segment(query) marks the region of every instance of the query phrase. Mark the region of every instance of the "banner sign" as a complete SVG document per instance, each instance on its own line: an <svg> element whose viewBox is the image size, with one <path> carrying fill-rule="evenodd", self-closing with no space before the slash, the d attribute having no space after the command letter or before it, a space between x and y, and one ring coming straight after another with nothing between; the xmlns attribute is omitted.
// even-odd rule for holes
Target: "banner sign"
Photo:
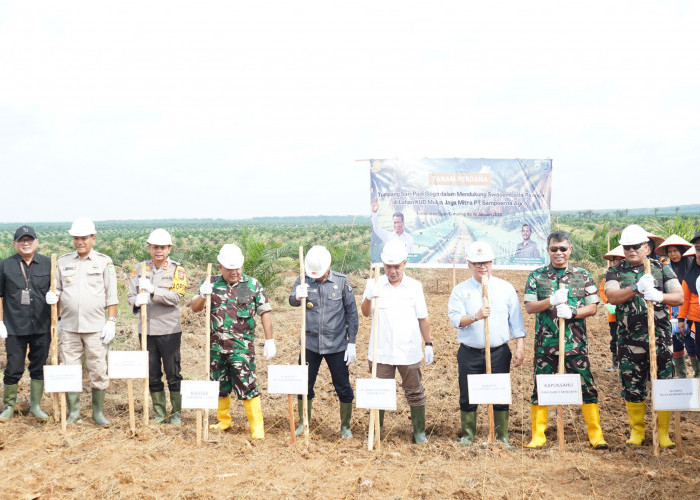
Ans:
<svg viewBox="0 0 700 500"><path fill-rule="evenodd" d="M487 241L495 252L494 268L528 270L547 264L546 239L551 230L550 211L552 159L435 159L425 158L416 160L398 159L370 159L370 169L372 234L371 239L371 263L380 264L383 244L392 239L401 239L409 252L407 266L433 268L467 267L466 250L473 241Z"/></svg>

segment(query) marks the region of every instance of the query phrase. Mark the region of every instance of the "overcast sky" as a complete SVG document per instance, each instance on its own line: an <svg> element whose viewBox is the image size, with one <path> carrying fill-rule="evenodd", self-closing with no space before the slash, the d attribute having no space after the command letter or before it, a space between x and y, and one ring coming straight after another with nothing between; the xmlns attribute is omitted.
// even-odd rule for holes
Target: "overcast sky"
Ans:
<svg viewBox="0 0 700 500"><path fill-rule="evenodd" d="M553 210L658 206L698 203L697 182L700 177L700 1L434 1L152 1L0 1L0 221L68 221L84 214L95 219L196 218L242 218L255 216L369 214L369 166L357 159L402 157L553 158Z"/></svg>

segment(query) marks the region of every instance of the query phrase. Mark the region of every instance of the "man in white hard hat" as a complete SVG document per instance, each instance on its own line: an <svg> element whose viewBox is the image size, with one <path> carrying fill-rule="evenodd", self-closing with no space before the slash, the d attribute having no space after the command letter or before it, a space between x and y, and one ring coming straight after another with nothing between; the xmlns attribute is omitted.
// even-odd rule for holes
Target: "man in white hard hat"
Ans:
<svg viewBox="0 0 700 500"><path fill-rule="evenodd" d="M301 299L306 297L306 360L308 364L308 415L310 420L312 403L314 396L314 386L321 363L325 359L330 371L333 384L340 403L340 435L343 439L352 437L350 424L354 394L350 383L348 366L356 360L356 350L355 341L359 323L356 305L352 286L346 276L330 269L331 263L331 254L324 246L316 245L309 250L305 258L305 269L306 275L303 285L298 277L289 297L289 304L298 308L301 304ZM303 413L301 397L298 403L300 424L296 431L297 436L303 431Z"/></svg>
<svg viewBox="0 0 700 500"><path fill-rule="evenodd" d="M650 360L646 300L654 303L656 346L657 379L673 378L671 327L668 306L677 306L683 304L683 292L675 274L669 266L661 265L657 260L650 260L651 275L644 274L644 260L650 252L648 233L639 225L630 225L623 230L620 237L625 259L609 269L606 275L605 292L610 303L616 306L616 317L618 324L618 349L620 376L623 388L621 395L625 400L631 429L630 438L625 442L641 447L645 437L644 415L645 411L646 383L649 378ZM670 412L660 411L658 415L660 446L664 448L675 447L668 434Z"/></svg>
<svg viewBox="0 0 700 500"><path fill-rule="evenodd" d="M366 317L371 316L373 306L372 299L380 301L377 313L378 324L373 324L369 344L369 366L371 371L373 362L377 362L377 378L393 379L397 369L401 376L404 393L411 411L414 442L418 444L427 442L425 431L425 413L426 397L422 383L421 362L424 342L426 367L433 362L434 355L427 307L421 283L404 274L407 257L406 247L401 240L392 240L385 245L381 257L385 272L376 285L372 278L367 282L361 306L362 314ZM377 359L373 359L373 343L376 334L377 340ZM380 411L380 427L383 423L384 411Z"/></svg>
<svg viewBox="0 0 700 500"><path fill-rule="evenodd" d="M139 263L132 272L129 284L127 299L135 314L140 314L142 305L147 306L147 347L149 358L149 385L156 423L171 423L179 426L181 422L181 398L180 387L182 379L180 368L181 355L180 351L182 331L180 316L179 303L185 293L186 285L186 271L181 264L168 258L173 244L171 236L165 229L159 228L151 232L147 240L147 248L152 258ZM167 379L171 405L171 415L167 417L163 379L163 370ZM141 335L141 321L137 328Z"/></svg>
<svg viewBox="0 0 700 500"><path fill-rule="evenodd" d="M526 333L518 296L513 286L508 282L491 275L492 267L495 256L489 244L481 241L476 241L469 246L467 254L468 266L472 277L456 286L452 291L448 304L448 316L453 326L458 329L457 339L460 345L457 355L460 396L459 400L460 408L462 437L459 444L466 447L473 443L476 430L476 420L477 404L470 404L467 380L467 374L486 374L485 355L485 321L488 317L491 365L492 373L510 373L511 359L515 367L521 366L524 359L524 341ZM494 405L494 418L496 439L503 442L508 449L513 449L509 442L508 433L509 405ZM487 277L488 305L484 304L482 280ZM511 338L515 339L516 347L513 357L508 344Z"/></svg>
<svg viewBox="0 0 700 500"><path fill-rule="evenodd" d="M371 219L373 232L385 243L394 240L399 240L403 242L407 251L409 254L414 252L414 240L412 236L405 231L404 222L404 213L397 211L392 215L393 231L388 231L379 224L378 213L379 203L377 199L374 199L372 203L372 215Z"/></svg>
<svg viewBox="0 0 700 500"><path fill-rule="evenodd" d="M96 425L110 426L103 414L105 391L109 384L106 359L109 344L115 336L118 298L116 273L111 258L93 249L96 239L95 224L89 218L79 218L74 221L69 231L76 250L57 259L57 290L56 295L49 291L46 296L48 304L54 303L60 298L61 330L59 340L59 352L62 364L80 365L84 353L92 391L92 418ZM69 412L67 422L77 422L80 418L80 393L66 393Z"/></svg>
<svg viewBox="0 0 700 500"><path fill-rule="evenodd" d="M221 274L213 276L201 284L198 294L192 299L191 306L194 313L205 309L205 295L211 295L211 346L211 379L219 381L218 423L210 427L222 430L228 429L231 424L231 392L235 392L238 399L243 401L253 439L264 439L264 425L261 405L260 390L257 383L255 356L255 314L259 315L265 336L264 355L268 361L276 355L271 316L271 307L260 281L243 273L244 257L240 248L234 244L227 244L222 246L217 258Z"/></svg>

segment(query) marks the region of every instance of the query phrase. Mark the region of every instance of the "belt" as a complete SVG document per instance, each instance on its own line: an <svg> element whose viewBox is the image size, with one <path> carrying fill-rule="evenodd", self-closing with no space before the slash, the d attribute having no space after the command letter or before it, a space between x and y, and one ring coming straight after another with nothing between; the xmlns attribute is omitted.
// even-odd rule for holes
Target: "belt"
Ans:
<svg viewBox="0 0 700 500"><path fill-rule="evenodd" d="M485 348L475 348L461 343L461 347L463 347L471 351L476 352L481 354L485 354L486 350ZM504 347L505 346L507 346L507 342L496 347L491 347L489 352L493 352Z"/></svg>

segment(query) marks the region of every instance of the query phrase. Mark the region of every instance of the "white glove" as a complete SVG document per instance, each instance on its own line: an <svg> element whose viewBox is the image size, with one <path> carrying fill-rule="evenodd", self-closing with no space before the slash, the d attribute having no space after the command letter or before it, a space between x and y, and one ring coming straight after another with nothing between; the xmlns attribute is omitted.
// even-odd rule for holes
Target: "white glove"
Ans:
<svg viewBox="0 0 700 500"><path fill-rule="evenodd" d="M116 323L113 321L107 321L104 326L101 335L102 340L103 338L103 344L107 345L112 341L115 335L116 327Z"/></svg>
<svg viewBox="0 0 700 500"><path fill-rule="evenodd" d="M371 300L375 298L379 298L380 294L380 285L375 286L373 280L368 280L366 284L365 295L368 300Z"/></svg>
<svg viewBox="0 0 700 500"><path fill-rule="evenodd" d="M434 353L433 346L425 346L424 349L425 362L425 366L427 366L431 364L434 360Z"/></svg>
<svg viewBox="0 0 700 500"><path fill-rule="evenodd" d="M144 290L150 294L154 293L155 289L155 286L154 286L149 278L141 277L138 281L138 288Z"/></svg>
<svg viewBox="0 0 700 500"><path fill-rule="evenodd" d="M149 304L150 300L150 294L147 292L142 292L144 293L139 293L136 295L135 304L136 307Z"/></svg>
<svg viewBox="0 0 700 500"><path fill-rule="evenodd" d="M559 318L567 319L571 319L572 317L572 311L571 307L567 304L560 304L556 306L556 311L558 319Z"/></svg>
<svg viewBox="0 0 700 500"><path fill-rule="evenodd" d="M265 341L264 348L264 355L266 359L266 360L270 360L272 358L276 355L276 348L274 339L268 339Z"/></svg>
<svg viewBox="0 0 700 500"><path fill-rule="evenodd" d="M200 286L199 292L200 296L204 297L206 295L211 295L213 291L213 287L211 283L212 282L206 281Z"/></svg>
<svg viewBox="0 0 700 500"><path fill-rule="evenodd" d="M556 306L567 303L569 290L566 288L558 289L555 293L551 295L549 299L552 306Z"/></svg>
<svg viewBox="0 0 700 500"><path fill-rule="evenodd" d="M6 326L5 326L3 321L0 321L0 339L6 339L8 335Z"/></svg>
<svg viewBox="0 0 700 500"><path fill-rule="evenodd" d="M49 290L46 294L45 298L46 304L51 305L58 303L59 298L58 294Z"/></svg>
<svg viewBox="0 0 700 500"><path fill-rule="evenodd" d="M295 295L297 299L298 300L309 297L308 296L308 288L309 288L308 284L304 283L297 286L295 290Z"/></svg>
<svg viewBox="0 0 700 500"><path fill-rule="evenodd" d="M648 291L655 288L655 281L652 275L646 274L641 277L637 283L637 286L639 293L644 294Z"/></svg>
<svg viewBox="0 0 700 500"><path fill-rule="evenodd" d="M345 361L347 366L351 365L356 359L356 345L353 343L348 343L345 353L344 357L344 361Z"/></svg>
<svg viewBox="0 0 700 500"><path fill-rule="evenodd" d="M644 300L653 301L651 302L660 303L663 299L663 292L654 288L651 289L646 291L643 296Z"/></svg>

